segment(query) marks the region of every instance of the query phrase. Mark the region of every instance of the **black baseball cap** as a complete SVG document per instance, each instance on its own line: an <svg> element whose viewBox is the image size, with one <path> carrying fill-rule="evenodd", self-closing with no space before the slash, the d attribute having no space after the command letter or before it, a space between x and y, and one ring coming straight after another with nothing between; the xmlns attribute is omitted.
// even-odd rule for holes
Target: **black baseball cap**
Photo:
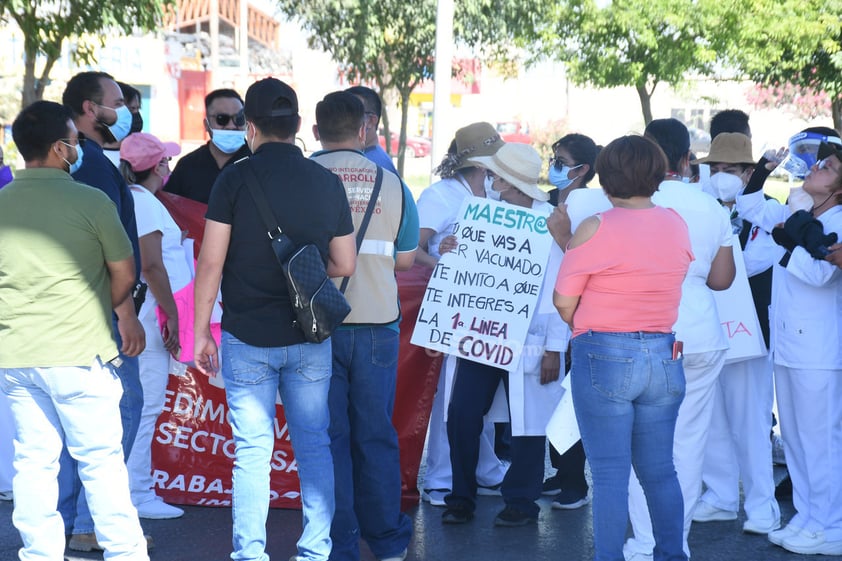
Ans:
<svg viewBox="0 0 842 561"><path fill-rule="evenodd" d="M292 116L298 114L298 102L296 93L289 85L275 78L266 78L252 84L248 89L245 96L244 111L246 118L250 119L254 118Z"/></svg>

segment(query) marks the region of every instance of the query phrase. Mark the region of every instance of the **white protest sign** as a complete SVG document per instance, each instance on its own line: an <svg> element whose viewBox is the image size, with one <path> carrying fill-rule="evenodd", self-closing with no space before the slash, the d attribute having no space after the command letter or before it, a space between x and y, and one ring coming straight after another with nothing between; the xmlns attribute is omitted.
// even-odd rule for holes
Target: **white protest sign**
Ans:
<svg viewBox="0 0 842 561"><path fill-rule="evenodd" d="M547 229L546 214L484 198L470 197L463 202L453 232L459 242L455 250L442 256L434 269L426 290L411 341L413 344L510 371L516 368L543 283L552 239Z"/></svg>

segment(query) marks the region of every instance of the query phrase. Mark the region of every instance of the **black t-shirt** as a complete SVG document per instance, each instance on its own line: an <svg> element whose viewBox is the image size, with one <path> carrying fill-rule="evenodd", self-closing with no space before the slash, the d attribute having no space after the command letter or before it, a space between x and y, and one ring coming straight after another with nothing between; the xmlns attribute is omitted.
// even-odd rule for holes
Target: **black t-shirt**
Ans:
<svg viewBox="0 0 842 561"><path fill-rule="evenodd" d="M283 273L271 247L265 226L244 180L239 163L223 170L214 186L209 203L206 219L231 225L231 235L222 277L223 329L249 345L261 347L287 346L305 342L303 334L293 323L295 319ZM326 263L331 239L353 233L354 229L346 193L339 178L316 162L306 159L295 145L277 142L261 145L250 160L270 207L280 226L298 247L311 243L317 245Z"/></svg>
<svg viewBox="0 0 842 561"><path fill-rule="evenodd" d="M208 203L211 189L221 172L230 165L244 157L250 156L250 151L245 143L237 152L233 153L220 170L208 146L208 143L191 152L182 157L178 162L164 188L166 192L174 193L199 202Z"/></svg>

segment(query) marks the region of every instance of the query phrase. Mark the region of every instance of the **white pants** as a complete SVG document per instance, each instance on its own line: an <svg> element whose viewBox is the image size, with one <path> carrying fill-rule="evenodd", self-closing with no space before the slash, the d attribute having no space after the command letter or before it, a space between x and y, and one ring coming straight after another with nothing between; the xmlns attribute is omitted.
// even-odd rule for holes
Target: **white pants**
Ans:
<svg viewBox="0 0 842 561"><path fill-rule="evenodd" d="M15 431L13 419L8 399L4 393L0 391L0 491L11 491L14 474L13 460L14 458L14 449L13 442L15 435Z"/></svg>
<svg viewBox="0 0 842 561"><path fill-rule="evenodd" d="M122 385L114 370L97 362L89 367L16 368L0 369L0 386L8 396L16 427L14 495L15 499L13 521L20 533L24 545L18 554L21 560L61 560L65 550L65 528L61 515L57 512L59 459L63 443L76 462L96 531L97 542L104 548L104 560L148 561L146 543L135 509L131 504L121 442L122 430L119 403L122 393Z"/></svg>
<svg viewBox="0 0 842 561"><path fill-rule="evenodd" d="M716 382L725 360L725 350L700 353L685 354L683 362L686 382L686 393L678 412L674 442L674 459L676 471L684 500L684 549L689 558L690 554L687 542L694 508L701 493L704 452L713 409ZM647 503L641 486L632 469L629 490L629 513L634 536L625 543L624 551L628 554L635 553L652 554L655 543Z"/></svg>
<svg viewBox="0 0 842 561"><path fill-rule="evenodd" d="M157 419L162 411L165 401L165 393L169 377L169 354L166 350L155 316L142 322L146 337L146 347L139 357L139 375L143 390L144 403L137 433L127 464L129 475L132 502L136 507L156 498L153 489L151 458L151 446Z"/></svg>
<svg viewBox="0 0 842 561"><path fill-rule="evenodd" d="M426 471L423 485L425 489L452 489L452 473L450 461L450 452L445 421L444 421L447 405L445 401L445 385L446 381L445 368L443 364L440 374L431 412L427 441L427 450ZM494 423L485 420L480 440L479 456L476 473L478 484L482 486L495 486L501 483L506 473L506 465L498 459L494 451L494 442L495 434Z"/></svg>
<svg viewBox="0 0 842 561"><path fill-rule="evenodd" d="M747 517L763 520L779 516L779 508L774 494L775 490L771 457L772 447L770 437L772 422L773 392L771 356L766 356L724 365L715 387L714 408L705 453L703 481L707 489L701 499L711 505L720 509L737 512L739 508L740 491L739 486L741 480L745 497L744 507Z"/></svg>
<svg viewBox="0 0 842 561"><path fill-rule="evenodd" d="M804 370L775 365L775 375L778 409L788 468L793 488L793 503L797 513L791 522L795 526L812 532L823 531L828 541L842 541L842 370Z"/></svg>

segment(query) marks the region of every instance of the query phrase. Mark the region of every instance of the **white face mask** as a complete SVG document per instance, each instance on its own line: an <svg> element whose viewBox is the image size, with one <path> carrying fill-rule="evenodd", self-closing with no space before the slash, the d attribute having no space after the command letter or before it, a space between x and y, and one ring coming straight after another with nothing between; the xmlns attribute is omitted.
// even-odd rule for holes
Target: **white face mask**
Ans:
<svg viewBox="0 0 842 561"><path fill-rule="evenodd" d="M711 186L716 192L719 199L724 202L731 202L735 200L736 196L744 187L743 182L741 177L733 174L723 172L719 172L710 177L710 182Z"/></svg>
<svg viewBox="0 0 842 561"><path fill-rule="evenodd" d="M810 211L814 204L812 197L800 187L796 187L791 189L787 200L787 204L791 211L794 213L800 210Z"/></svg>
<svg viewBox="0 0 842 561"><path fill-rule="evenodd" d="M484 182L484 188L486 195L486 197L492 200L499 201L501 200L500 193L493 189L493 178L486 176Z"/></svg>

